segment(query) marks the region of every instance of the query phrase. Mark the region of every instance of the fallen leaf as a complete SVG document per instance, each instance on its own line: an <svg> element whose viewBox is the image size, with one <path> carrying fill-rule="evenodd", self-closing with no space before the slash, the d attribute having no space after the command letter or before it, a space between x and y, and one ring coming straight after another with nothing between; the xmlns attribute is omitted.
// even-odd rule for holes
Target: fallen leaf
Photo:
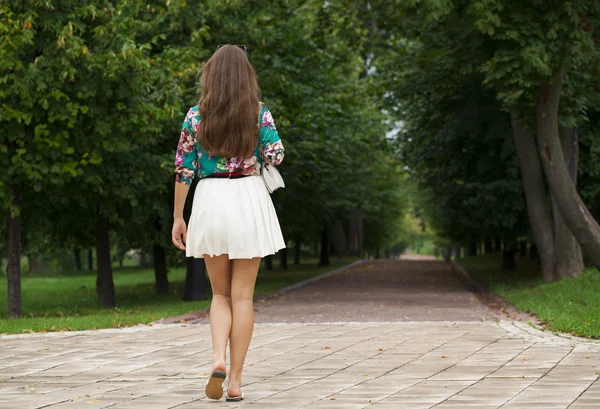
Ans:
<svg viewBox="0 0 600 409"><path fill-rule="evenodd" d="M363 376L370 376L368 375L370 374L367 373L363 374Z"/></svg>
<svg viewBox="0 0 600 409"><path fill-rule="evenodd" d="M384 350L381 348L379 348L378 351L381 352Z"/></svg>
<svg viewBox="0 0 600 409"><path fill-rule="evenodd" d="M328 399L330 400L336 400L336 397L332 397L330 398Z"/></svg>
<svg viewBox="0 0 600 409"><path fill-rule="evenodd" d="M441 358L448 358L448 356L442 355Z"/></svg>
<svg viewBox="0 0 600 409"><path fill-rule="evenodd" d="M332 348L330 346L326 346L321 349L326 350L328 350Z"/></svg>
<svg viewBox="0 0 600 409"><path fill-rule="evenodd" d="M94 404L92 403L98 403L99 401L100 400L93 399L91 401L90 399L87 403L89 404L90 403Z"/></svg>

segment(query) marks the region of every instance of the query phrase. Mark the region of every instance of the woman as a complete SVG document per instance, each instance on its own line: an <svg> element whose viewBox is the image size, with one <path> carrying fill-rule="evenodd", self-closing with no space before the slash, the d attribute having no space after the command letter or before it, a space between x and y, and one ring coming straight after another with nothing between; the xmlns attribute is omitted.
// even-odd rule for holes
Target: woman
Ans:
<svg viewBox="0 0 600 409"><path fill-rule="evenodd" d="M242 370L254 327L253 294L261 258L285 247L281 231L273 204L260 174L263 160L277 166L282 162L284 151L270 112L260 101L260 93L255 72L247 57L244 46L223 45L219 47L201 70L201 96L197 106L190 108L184 120L175 161L176 171L174 223L172 233L173 243L189 257L204 258L208 272L213 294L210 310L210 321L213 349L213 370L205 388L208 399L220 399L223 394L222 384L226 377L226 348L229 340L230 352L230 367L228 381L227 401L242 401L241 384ZM192 210L187 232L183 216L183 208L190 185L195 176L200 179L195 191Z"/></svg>

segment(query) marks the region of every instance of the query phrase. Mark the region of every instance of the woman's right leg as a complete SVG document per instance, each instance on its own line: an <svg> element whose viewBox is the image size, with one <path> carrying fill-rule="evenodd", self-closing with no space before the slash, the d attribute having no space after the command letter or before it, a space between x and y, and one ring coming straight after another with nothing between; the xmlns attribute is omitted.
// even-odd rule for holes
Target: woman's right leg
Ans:
<svg viewBox="0 0 600 409"><path fill-rule="evenodd" d="M226 372L226 350L232 323L231 294L231 265L228 255L223 255L211 257L204 255L212 290L212 298L209 315L213 348L213 370L218 369Z"/></svg>
<svg viewBox="0 0 600 409"><path fill-rule="evenodd" d="M255 284L260 264L261 258L255 258L251 259L234 259L232 269L231 295L232 305L232 314L233 318L231 330L230 343L230 368L228 386L228 392L229 396L239 396L241 393L241 376L246 354L248 350L252 336L254 325L253 297Z"/></svg>

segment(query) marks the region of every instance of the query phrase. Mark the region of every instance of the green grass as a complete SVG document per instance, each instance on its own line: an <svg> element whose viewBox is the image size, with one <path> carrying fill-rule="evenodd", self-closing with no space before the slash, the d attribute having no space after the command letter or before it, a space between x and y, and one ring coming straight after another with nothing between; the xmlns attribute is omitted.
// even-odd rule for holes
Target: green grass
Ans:
<svg viewBox="0 0 600 409"><path fill-rule="evenodd" d="M169 276L171 290L169 294L157 295L154 291L154 273L152 269L125 268L115 270L114 275L117 308L113 309L103 309L98 306L98 298L95 291L95 273L69 274L22 278L22 318L14 319L7 319L6 300L4 296L0 298L4 300L0 306L0 333L15 333L43 331L77 330L121 327L142 324L207 308L210 300L182 302L185 283L185 269L170 269ZM255 293L262 294L317 275L349 263L355 260L347 258L342 260L332 260L332 265L327 268L316 267L316 260L309 261L314 264L290 265L288 270L280 270L276 268L272 271L260 270ZM0 280L0 294L5 295L7 291L6 277Z"/></svg>
<svg viewBox="0 0 600 409"><path fill-rule="evenodd" d="M564 278L552 283L544 283L541 274L539 265L528 258L521 258L517 256L517 270L504 270L500 268L500 262L501 254L495 254L458 260L460 264L478 281L485 285L492 291L501 296L521 311L534 313L543 322L545 327L551 330L589 338L600 339L600 275L596 269L588 269L580 277L572 278Z"/></svg>

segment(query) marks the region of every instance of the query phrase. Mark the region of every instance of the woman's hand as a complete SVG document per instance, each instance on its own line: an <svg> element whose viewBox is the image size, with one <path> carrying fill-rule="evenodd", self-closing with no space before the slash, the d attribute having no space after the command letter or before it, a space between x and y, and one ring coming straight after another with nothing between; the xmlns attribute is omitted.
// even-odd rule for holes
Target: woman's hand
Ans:
<svg viewBox="0 0 600 409"><path fill-rule="evenodd" d="M185 246L186 245L182 244L187 242L186 235L187 235L185 222L183 218L175 218L172 231L172 241L174 245L178 248L182 250L186 250ZM183 242L181 241L183 236Z"/></svg>

